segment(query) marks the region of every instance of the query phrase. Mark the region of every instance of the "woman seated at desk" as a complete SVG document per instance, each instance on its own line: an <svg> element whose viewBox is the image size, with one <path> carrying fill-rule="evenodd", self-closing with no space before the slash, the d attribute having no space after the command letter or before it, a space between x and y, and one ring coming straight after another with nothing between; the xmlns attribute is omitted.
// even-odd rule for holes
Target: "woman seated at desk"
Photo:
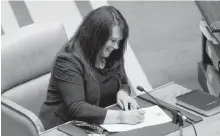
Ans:
<svg viewBox="0 0 220 136"><path fill-rule="evenodd" d="M136 124L142 122L144 119L144 111L138 110L138 105L134 99L130 95L130 89L124 68L124 62L123 57L127 42L129 31L126 21L120 12L112 6L104 6L90 12L85 18L75 34L57 54L54 61L51 73L51 76L46 99L42 107L39 116L46 130L72 120L85 121L85 122L101 124L110 123L119 123ZM123 110L112 110L103 108L115 103L117 103ZM128 108L130 104L131 110L128 110Z"/></svg>

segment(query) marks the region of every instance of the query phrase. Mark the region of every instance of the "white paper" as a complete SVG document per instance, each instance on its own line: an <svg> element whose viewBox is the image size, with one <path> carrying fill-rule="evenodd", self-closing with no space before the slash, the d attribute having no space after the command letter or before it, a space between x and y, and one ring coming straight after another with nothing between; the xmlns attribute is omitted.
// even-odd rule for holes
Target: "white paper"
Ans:
<svg viewBox="0 0 220 136"><path fill-rule="evenodd" d="M130 130L144 127L149 126L160 124L166 123L172 121L170 117L159 107L156 104L155 106L144 108L141 109L145 111L145 118L144 122L135 125L123 124L106 124L100 125L108 131L111 132L119 132L126 131Z"/></svg>

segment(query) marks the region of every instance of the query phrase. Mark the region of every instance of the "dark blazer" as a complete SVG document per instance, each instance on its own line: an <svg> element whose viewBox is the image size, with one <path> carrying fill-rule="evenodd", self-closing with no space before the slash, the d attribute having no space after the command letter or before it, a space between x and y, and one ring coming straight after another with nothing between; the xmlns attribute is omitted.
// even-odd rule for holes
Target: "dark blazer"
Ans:
<svg viewBox="0 0 220 136"><path fill-rule="evenodd" d="M48 129L64 123L71 120L79 120L88 122L93 123L103 123L106 115L107 109L99 107L100 95L100 87L98 79L93 76L88 64L85 60L82 53L80 49L76 49L70 53L62 49L57 55L54 61L52 68L50 82L48 88L47 98L41 108L40 112L39 117L44 125L45 129ZM130 90L124 68L124 62L122 61L115 67L114 72L119 82L119 88L125 90L130 94Z"/></svg>

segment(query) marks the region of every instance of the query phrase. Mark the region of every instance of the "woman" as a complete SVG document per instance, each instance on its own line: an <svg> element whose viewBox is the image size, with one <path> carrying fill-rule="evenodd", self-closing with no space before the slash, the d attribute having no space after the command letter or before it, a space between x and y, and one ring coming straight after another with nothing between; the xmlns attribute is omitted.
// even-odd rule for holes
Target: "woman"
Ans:
<svg viewBox="0 0 220 136"><path fill-rule="evenodd" d="M75 34L56 56L51 73L51 77L46 100L42 106L41 111L39 116L46 130L71 120L76 120L99 124L106 123L121 123L136 124L144 120L144 112L140 110L137 110L138 105L134 99L129 96L130 90L124 68L124 63L123 58L124 52L127 42L129 30L128 26L123 16L118 10L111 6L103 6L89 13L82 22ZM110 110L103 107L116 103L124 110L119 111L117 110ZM132 110L129 110L129 105Z"/></svg>

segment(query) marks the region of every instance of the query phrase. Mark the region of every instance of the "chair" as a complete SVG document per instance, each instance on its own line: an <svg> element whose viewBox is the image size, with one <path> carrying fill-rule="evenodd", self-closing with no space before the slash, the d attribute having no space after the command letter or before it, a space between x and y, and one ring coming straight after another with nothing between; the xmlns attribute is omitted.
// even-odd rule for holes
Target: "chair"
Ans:
<svg viewBox="0 0 220 136"><path fill-rule="evenodd" d="M7 34L1 37L2 39L2 57L2 92L1 90L2 96L1 95L2 101L1 105L2 109L2 136L37 136L45 130L41 122L37 116L39 113L41 106L46 98L47 89L49 82L51 66L54 58L59 49L66 43L68 39L64 28L62 24L58 23L36 23L31 25L20 28L19 30L12 34ZM143 76L142 71L135 65L139 63L135 59L132 49L129 47L125 55L125 68L133 90L140 81L136 82L134 76L141 75ZM134 74L131 70L132 63L139 72ZM144 83L148 79L142 78L140 79L145 79L140 83ZM147 89L152 87L150 85L144 88Z"/></svg>
<svg viewBox="0 0 220 136"><path fill-rule="evenodd" d="M58 23L36 23L21 28L14 33L2 36L1 50L2 64L2 71L1 94L2 92L1 101L2 125L2 136L36 136L45 130L41 122L37 116L40 110L41 106L46 98L47 89L49 81L50 76L50 72L53 60L56 54L62 46L66 43L68 39L64 28L62 24Z"/></svg>

